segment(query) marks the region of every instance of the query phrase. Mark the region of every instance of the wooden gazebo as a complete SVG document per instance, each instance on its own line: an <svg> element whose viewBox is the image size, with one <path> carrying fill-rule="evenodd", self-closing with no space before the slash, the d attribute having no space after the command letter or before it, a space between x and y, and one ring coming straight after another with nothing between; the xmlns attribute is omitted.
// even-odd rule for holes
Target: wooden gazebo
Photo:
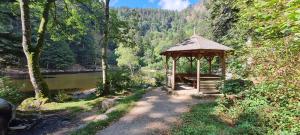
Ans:
<svg viewBox="0 0 300 135"><path fill-rule="evenodd" d="M176 86L176 79L179 75L180 74L176 74L176 62L177 62L179 58L184 57L186 58L190 61L191 67L195 58L197 61L197 70L196 74L190 75L192 74L184 74L186 75L181 74L180 77L192 81L196 84L196 88L200 93L200 88L202 89L204 87L200 87L200 79L201 77L201 82L205 77L208 78L224 78L225 76L225 68L226 52L233 50L232 48L223 45L210 40L209 40L197 35L193 35L192 37L180 43L179 43L163 52L160 54L166 56L165 68L166 70L166 82L170 82L170 85L173 90L175 90ZM211 63L214 57L220 57L221 73L222 71L221 76L215 75L212 74L212 70ZM208 61L209 65L209 74L204 75L200 74L200 58L204 58ZM172 60L172 73L169 78L168 76L168 61L171 56Z"/></svg>

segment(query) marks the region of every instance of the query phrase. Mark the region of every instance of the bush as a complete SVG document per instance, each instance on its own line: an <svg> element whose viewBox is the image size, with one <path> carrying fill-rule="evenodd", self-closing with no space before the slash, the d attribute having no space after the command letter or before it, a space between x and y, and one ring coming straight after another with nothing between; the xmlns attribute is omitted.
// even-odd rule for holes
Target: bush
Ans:
<svg viewBox="0 0 300 135"><path fill-rule="evenodd" d="M253 82L249 80L235 79L229 79L231 80L226 80L223 82L219 84L218 84L217 88L224 94L237 94L250 88L253 86Z"/></svg>
<svg viewBox="0 0 300 135"><path fill-rule="evenodd" d="M100 82L97 82L96 87L96 95L98 96L102 96L104 91L103 90L103 86L102 81L98 81Z"/></svg>
<svg viewBox="0 0 300 135"><path fill-rule="evenodd" d="M155 74L151 72L146 71L148 72L142 71L140 71L138 72L133 76L132 75L132 80L135 86L147 86L145 87L151 86L155 86L157 81L156 80L153 76Z"/></svg>
<svg viewBox="0 0 300 135"><path fill-rule="evenodd" d="M111 92L119 92L125 90L127 90L134 85L133 81L131 79L130 71L129 71L125 69L115 69L110 71L109 71L108 75L108 79L110 87ZM103 95L103 87L102 80L100 80L97 84L97 95Z"/></svg>
<svg viewBox="0 0 300 135"><path fill-rule="evenodd" d="M58 102L63 102L72 100L72 97L65 92L66 91L61 90L60 89L54 99Z"/></svg>
<svg viewBox="0 0 300 135"><path fill-rule="evenodd" d="M300 114L299 99L300 95L299 92L299 88L287 88L279 82L264 82L252 88L251 90L245 91L245 97L242 99L235 99L231 100L227 98L222 98L218 100L218 105L216 108L216 113L220 116L225 116L232 119L236 125L237 129L236 134L248 133L251 134L295 134L300 133L299 114Z"/></svg>
<svg viewBox="0 0 300 135"><path fill-rule="evenodd" d="M118 69L110 71L109 70L109 75L108 77L110 85L111 90L117 92L124 90L126 90L131 87L133 83L132 84L131 78L130 71L126 69L120 68L122 69Z"/></svg>
<svg viewBox="0 0 300 135"><path fill-rule="evenodd" d="M17 86L17 85L12 83L12 82L9 78L3 77L1 78L0 76L0 98L2 98L14 104L19 104L25 97L21 91L20 90L21 87Z"/></svg>
<svg viewBox="0 0 300 135"><path fill-rule="evenodd" d="M156 72L154 75L155 82L155 86L159 86L163 85L163 83L165 80L165 75L164 74L160 72Z"/></svg>

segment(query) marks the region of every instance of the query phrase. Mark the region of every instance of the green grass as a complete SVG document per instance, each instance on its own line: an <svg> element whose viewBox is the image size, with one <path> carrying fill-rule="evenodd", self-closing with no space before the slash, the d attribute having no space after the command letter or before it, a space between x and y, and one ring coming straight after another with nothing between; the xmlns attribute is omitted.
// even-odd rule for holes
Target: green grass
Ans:
<svg viewBox="0 0 300 135"><path fill-rule="evenodd" d="M43 110L43 112L53 112L58 111L67 110L71 112L86 111L88 111L100 104L105 98L101 97L97 98L91 99L81 99L76 101L72 101L60 103L55 102L47 103L42 106Z"/></svg>
<svg viewBox="0 0 300 135"><path fill-rule="evenodd" d="M116 106L116 110L108 114L108 119L94 122L90 122L87 126L78 130L71 134L74 135L91 135L96 134L96 132L106 127L111 123L117 120L125 114L132 108L134 107L134 103L140 99L145 92L145 90L137 90L133 95L126 97L118 102Z"/></svg>
<svg viewBox="0 0 300 135"><path fill-rule="evenodd" d="M193 106L190 112L184 114L181 119L182 119L182 124L181 122L179 126L174 126L171 132L175 135L229 135L233 133L234 128L233 128L229 126L225 123L221 121L220 120L214 113L214 109L217 104L215 103L202 103L197 105Z"/></svg>

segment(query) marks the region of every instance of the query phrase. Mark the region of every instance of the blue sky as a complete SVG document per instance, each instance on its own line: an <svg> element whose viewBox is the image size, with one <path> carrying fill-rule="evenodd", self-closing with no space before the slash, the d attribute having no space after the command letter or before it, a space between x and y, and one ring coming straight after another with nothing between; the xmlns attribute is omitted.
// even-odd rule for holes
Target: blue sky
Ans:
<svg viewBox="0 0 300 135"><path fill-rule="evenodd" d="M190 5L197 3L200 0L111 0L110 5L112 7L121 7L138 8L160 8L170 10L176 10L180 11L184 9Z"/></svg>

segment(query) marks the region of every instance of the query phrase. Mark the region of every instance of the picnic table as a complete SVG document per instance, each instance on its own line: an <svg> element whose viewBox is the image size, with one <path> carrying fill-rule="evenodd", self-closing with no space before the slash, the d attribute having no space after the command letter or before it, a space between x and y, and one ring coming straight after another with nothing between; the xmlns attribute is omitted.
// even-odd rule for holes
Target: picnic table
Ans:
<svg viewBox="0 0 300 135"><path fill-rule="evenodd" d="M192 86L196 88L197 86L196 87L197 81L197 77L185 77L183 78L191 82L192 82ZM200 75L200 80L203 79L220 79L220 77L216 76L203 76L201 77Z"/></svg>

